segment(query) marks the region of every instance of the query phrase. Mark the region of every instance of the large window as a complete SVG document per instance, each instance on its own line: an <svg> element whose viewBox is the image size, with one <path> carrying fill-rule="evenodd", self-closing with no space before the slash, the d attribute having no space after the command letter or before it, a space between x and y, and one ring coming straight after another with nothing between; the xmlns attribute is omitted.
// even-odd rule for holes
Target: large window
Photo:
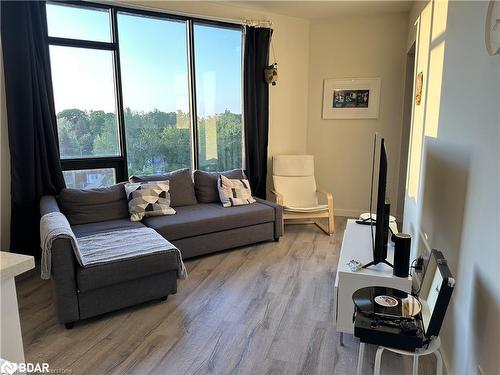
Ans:
<svg viewBox="0 0 500 375"><path fill-rule="evenodd" d="M131 174L157 174L184 167L196 168L213 171L241 168L243 161L243 141L241 91L242 30L239 26L97 4L58 3L47 3L47 16L52 74L60 155L67 186L80 188L101 186L124 180Z"/></svg>
<svg viewBox="0 0 500 375"><path fill-rule="evenodd" d="M115 92L113 74L113 60L111 51L59 46L51 46L50 50L52 74L60 150L60 158L66 159L114 156L120 156L118 137Z"/></svg>
<svg viewBox="0 0 500 375"><path fill-rule="evenodd" d="M134 15L118 12L118 23L123 91L123 99L125 111L125 125L127 141L128 169L131 174L146 174L159 173L185 167L192 167L192 139L190 122L187 40L186 22Z"/></svg>

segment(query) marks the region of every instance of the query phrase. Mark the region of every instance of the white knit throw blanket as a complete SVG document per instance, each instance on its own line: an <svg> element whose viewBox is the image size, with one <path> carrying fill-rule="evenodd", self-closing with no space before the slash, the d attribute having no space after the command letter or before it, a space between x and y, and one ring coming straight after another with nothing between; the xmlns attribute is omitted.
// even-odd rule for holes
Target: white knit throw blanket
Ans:
<svg viewBox="0 0 500 375"><path fill-rule="evenodd" d="M40 223L40 230L42 254L41 267L41 279L49 279L51 275L51 253L52 243L58 238L66 238L70 240L75 255L80 265L84 267L157 253L166 252L176 252L178 261L178 279L186 279L187 273L180 252L177 248L151 228L145 227L121 230L109 231L76 238L65 216L59 212L52 212L43 216Z"/></svg>

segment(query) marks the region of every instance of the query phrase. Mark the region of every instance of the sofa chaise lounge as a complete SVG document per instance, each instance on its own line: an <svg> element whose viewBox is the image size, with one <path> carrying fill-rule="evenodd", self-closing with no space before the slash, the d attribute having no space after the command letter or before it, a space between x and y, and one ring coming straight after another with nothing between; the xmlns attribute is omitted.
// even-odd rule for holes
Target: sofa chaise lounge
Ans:
<svg viewBox="0 0 500 375"><path fill-rule="evenodd" d="M189 170L185 169L161 176L131 177L132 181L168 179L170 184L171 205L176 211L175 215L148 217L139 222L130 221L124 183L104 188L83 190L75 189L63 189L58 196L43 196L40 203L41 215L56 211L62 212L67 217L76 238L101 232L147 226L154 229L179 249L184 259L259 242L279 239L283 232L282 207L271 202L256 198L256 203L247 205L224 208L216 195L217 174L198 171L194 173L194 184ZM158 253L87 267L80 266L73 252L69 239L60 238L53 242L51 266L56 308L58 320L71 329L74 322L132 305L155 299L165 300L169 294L175 294L177 290L177 274L178 260L174 253ZM236 170L225 173L231 178L240 178L241 171Z"/></svg>

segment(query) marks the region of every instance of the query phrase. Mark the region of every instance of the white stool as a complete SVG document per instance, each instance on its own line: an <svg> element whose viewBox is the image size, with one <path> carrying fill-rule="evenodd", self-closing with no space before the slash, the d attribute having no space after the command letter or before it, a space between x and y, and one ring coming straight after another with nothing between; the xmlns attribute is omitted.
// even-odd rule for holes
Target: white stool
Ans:
<svg viewBox="0 0 500 375"><path fill-rule="evenodd" d="M436 339L432 340L427 348L418 349L414 352L407 351L391 348L379 346L377 350L375 358L375 362L374 375L380 375L380 370L381 360L382 354L384 350L388 350L398 354L404 355L413 356L413 375L418 375L418 360L420 356L422 356L433 353L436 357L437 361L437 375L442 375L442 358L439 350L440 346L440 340L438 336ZM358 358L357 375L362 375L362 368L365 343L360 343L359 353Z"/></svg>

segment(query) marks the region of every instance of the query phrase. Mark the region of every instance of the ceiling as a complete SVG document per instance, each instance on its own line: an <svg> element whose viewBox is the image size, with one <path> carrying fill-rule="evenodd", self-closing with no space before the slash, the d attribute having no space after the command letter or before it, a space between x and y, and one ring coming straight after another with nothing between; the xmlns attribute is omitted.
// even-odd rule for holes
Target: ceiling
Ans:
<svg viewBox="0 0 500 375"><path fill-rule="evenodd" d="M409 12L413 3L411 0L403 1L396 0L392 1L376 1L378 0L364 1L353 0L345 1L339 1L332 0L328 1L230 1L231 5L237 6L295 17L311 19L329 19L339 17L363 15L371 15L389 13L396 13Z"/></svg>

